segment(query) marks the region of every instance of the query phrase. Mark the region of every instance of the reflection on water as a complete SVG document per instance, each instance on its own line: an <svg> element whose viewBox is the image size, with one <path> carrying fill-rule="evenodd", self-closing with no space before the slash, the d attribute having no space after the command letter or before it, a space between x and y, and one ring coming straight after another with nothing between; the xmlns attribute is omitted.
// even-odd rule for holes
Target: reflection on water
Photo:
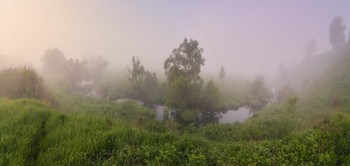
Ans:
<svg viewBox="0 0 350 166"><path fill-rule="evenodd" d="M229 110L225 113L223 113L221 118L219 119L219 123L230 123L239 122L243 122L253 114L249 107L245 106L243 106L236 110Z"/></svg>
<svg viewBox="0 0 350 166"><path fill-rule="evenodd" d="M159 122L160 121L164 120L164 109L167 107L160 105L156 105L155 108L156 114L156 118Z"/></svg>
<svg viewBox="0 0 350 166"><path fill-rule="evenodd" d="M163 121L167 119L173 119L175 116L175 111L173 110L168 109L166 106L160 105L155 105L154 109L156 112L156 119L159 121Z"/></svg>
<svg viewBox="0 0 350 166"><path fill-rule="evenodd" d="M203 112L199 113L194 121L189 122L183 121L180 114L178 111L167 109L169 108L163 105L156 105L155 104L154 109L156 113L156 119L159 121L164 121L168 119L175 119L176 122L187 124L193 123L197 126L202 126L209 123L217 124L218 123L226 123L243 122L252 115L253 115L253 112L249 107L245 106L238 108L240 109L234 110L229 110L221 112ZM131 99L128 99L125 98L116 100L118 102L129 101L133 101L137 103L138 104L143 105L143 102Z"/></svg>
<svg viewBox="0 0 350 166"><path fill-rule="evenodd" d="M125 98L121 98L121 99L114 100L117 102L131 101L133 101L137 103L138 104L143 105L144 103L144 102L132 99Z"/></svg>
<svg viewBox="0 0 350 166"><path fill-rule="evenodd" d="M213 124L222 123L226 123L243 122L248 118L253 115L253 114L250 108L246 106L243 106L236 110L228 110L224 112L205 112L199 113L196 119L192 122L186 122L189 123L195 123L195 125L200 126L210 123L215 123ZM157 120L162 121L166 119L174 119L178 122L185 123L178 114L178 112L172 110L168 110L168 116L164 116L164 111L166 114L166 106L158 105L156 105L155 109L157 116Z"/></svg>

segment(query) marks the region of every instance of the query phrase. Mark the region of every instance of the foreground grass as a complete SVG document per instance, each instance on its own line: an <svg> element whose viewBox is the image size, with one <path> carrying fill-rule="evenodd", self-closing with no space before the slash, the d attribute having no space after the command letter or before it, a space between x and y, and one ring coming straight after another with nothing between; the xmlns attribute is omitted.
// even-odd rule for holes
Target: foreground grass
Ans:
<svg viewBox="0 0 350 166"><path fill-rule="evenodd" d="M0 165L188 165L306 165L334 165L350 163L350 119L348 115L343 113L336 113L328 118L324 123L316 128L296 133L285 138L260 141L240 141L236 142L222 141L213 141L202 137L187 135L178 135L167 132L163 133L156 133L142 130L140 125L132 125L119 121L114 121L89 115L72 115L60 113L37 100L20 99L12 101L0 99Z"/></svg>

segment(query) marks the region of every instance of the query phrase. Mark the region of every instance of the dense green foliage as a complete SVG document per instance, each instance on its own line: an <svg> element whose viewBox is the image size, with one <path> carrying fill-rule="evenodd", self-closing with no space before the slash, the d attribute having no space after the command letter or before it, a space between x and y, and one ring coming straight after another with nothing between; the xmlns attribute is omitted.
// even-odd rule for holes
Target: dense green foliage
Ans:
<svg viewBox="0 0 350 166"><path fill-rule="evenodd" d="M155 103L160 101L162 96L162 89L160 83L157 78L156 74L145 70L143 65L141 65L141 62L133 56L132 59L132 67L130 70L128 67L129 77L128 75L129 82L133 85L132 92L130 96L130 97L138 99L142 101L147 105L151 105Z"/></svg>
<svg viewBox="0 0 350 166"><path fill-rule="evenodd" d="M201 71L201 66L204 65L205 60L202 56L203 49L199 47L198 41L190 39L189 42L185 37L184 42L180 44L179 48L175 48L170 56L166 60L164 63L164 67L167 78L166 82L164 83L165 89L165 93L166 105L173 108L179 109L179 111L183 111L191 109L194 110L198 109L198 105L203 81L199 75Z"/></svg>
<svg viewBox="0 0 350 166"><path fill-rule="evenodd" d="M20 100L10 101L1 99L0 104L0 159L1 165L104 165L112 164L123 165L180 165L184 164L197 165L300 165L333 165L350 162L350 141L350 126L349 115L340 113L335 114L326 119L325 123L314 129L310 129L284 138L280 140L273 140L249 142L245 141L234 142L228 141L214 141L199 137L188 135L178 135L167 132L163 133L154 133L143 130L136 124L132 126L121 122L98 118L87 115L68 115L57 112L39 101L31 100Z"/></svg>
<svg viewBox="0 0 350 166"><path fill-rule="evenodd" d="M246 97L248 92L246 84L246 80L242 78L238 79L239 78L226 77L225 79L221 80L219 80L217 85L221 94L222 106L224 110L228 110L231 109L235 110L242 106L246 105Z"/></svg>
<svg viewBox="0 0 350 166"><path fill-rule="evenodd" d="M220 92L217 86L214 82L213 80L209 80L207 84L202 95L201 104L201 106L204 110L209 111L217 111L221 109L222 109L222 105L221 96Z"/></svg>

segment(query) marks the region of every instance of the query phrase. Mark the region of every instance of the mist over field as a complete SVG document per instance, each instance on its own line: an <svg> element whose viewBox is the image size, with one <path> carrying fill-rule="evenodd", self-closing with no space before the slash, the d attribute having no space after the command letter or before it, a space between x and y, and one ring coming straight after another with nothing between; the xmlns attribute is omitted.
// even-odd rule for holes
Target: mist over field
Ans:
<svg viewBox="0 0 350 166"><path fill-rule="evenodd" d="M154 70L162 70L164 61L185 37L200 41L200 47L204 49L204 56L207 61L202 71L215 74L223 64L229 74L242 75L275 74L278 66L283 65L289 68L301 62L304 58L304 47L306 42L312 39L316 39L319 53L330 49L328 34L329 24L335 16L342 16L346 24L350 23L349 11L347 7L348 1L325 2L312 1L308 2L294 1L281 2L277 1L252 2L224 1L220 2L202 1L184 2L186 1L152 3L146 2L120 2L108 1L104 2L90 1L55 1L51 2L42 0L28 1L2 1L0 7L0 36L0 52L2 56L15 57L38 68L42 65L40 60L47 48L60 48L67 57L79 58L83 56L102 55L110 62L109 68L123 69L133 55L139 57L147 68Z"/></svg>
<svg viewBox="0 0 350 166"><path fill-rule="evenodd" d="M209 1L205 0L151 1L35 0L0 0L0 165L301 165L350 165L350 56L350 1L342 0L333 1L317 0L303 1L299 0L279 1L275 0L257 1Z"/></svg>

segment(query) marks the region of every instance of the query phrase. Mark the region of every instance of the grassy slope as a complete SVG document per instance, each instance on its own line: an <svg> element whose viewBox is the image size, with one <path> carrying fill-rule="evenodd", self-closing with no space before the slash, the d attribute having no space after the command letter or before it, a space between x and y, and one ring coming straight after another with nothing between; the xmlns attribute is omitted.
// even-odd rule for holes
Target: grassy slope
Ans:
<svg viewBox="0 0 350 166"><path fill-rule="evenodd" d="M99 118L88 115L72 115L61 113L36 100L21 99L12 101L0 99L0 165L80 165L111 164L132 165L139 164L144 165L149 164L166 165L193 164L207 164L211 165L216 164L238 165L256 164L261 165L270 164L302 164L333 165L344 161L346 154L349 154L350 137L349 130L350 126L348 114L339 114L331 117L327 123L317 128L301 132L279 140L259 141L241 141L237 142L213 141L200 137L185 135L178 135L167 132L163 133L154 133L140 129L142 124L129 125L123 122Z"/></svg>

